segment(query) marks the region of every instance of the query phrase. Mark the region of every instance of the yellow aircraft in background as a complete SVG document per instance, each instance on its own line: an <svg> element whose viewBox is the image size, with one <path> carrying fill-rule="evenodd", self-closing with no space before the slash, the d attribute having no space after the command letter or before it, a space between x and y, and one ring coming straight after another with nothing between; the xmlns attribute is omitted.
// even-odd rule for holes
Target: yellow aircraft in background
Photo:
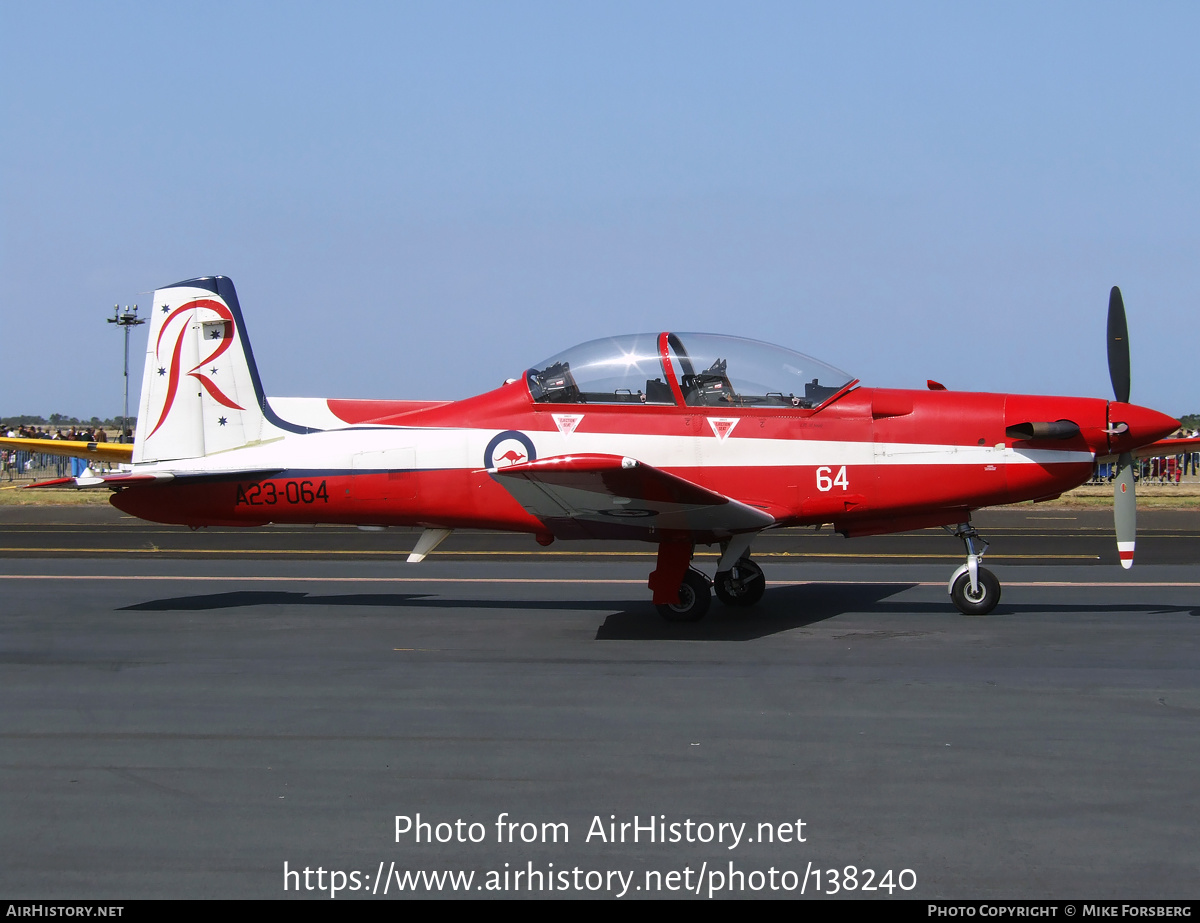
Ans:
<svg viewBox="0 0 1200 923"><path fill-rule="evenodd" d="M133 447L133 443L113 443L4 437L0 435L0 447L52 455L72 457L122 464L131 464Z"/></svg>

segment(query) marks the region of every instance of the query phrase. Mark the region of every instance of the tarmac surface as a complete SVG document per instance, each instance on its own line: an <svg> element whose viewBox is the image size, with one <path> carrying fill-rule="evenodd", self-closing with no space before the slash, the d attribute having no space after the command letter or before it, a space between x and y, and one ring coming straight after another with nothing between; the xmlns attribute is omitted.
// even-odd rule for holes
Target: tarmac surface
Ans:
<svg viewBox="0 0 1200 923"><path fill-rule="evenodd" d="M950 605L945 581L962 560L961 543L937 530L858 540L795 530L763 536L754 551L770 582L762 604L746 613L714 605L701 624L660 621L644 588L653 550L635 545L534 544L530 537L458 533L421 565L403 564L416 533L336 528L190 531L138 522L106 508L0 508L0 895L8 898L285 897L497 897L835 897L872 898L1195 898L1200 865L1200 515L1141 512L1137 566L1127 573L1117 566L1109 514L1029 508L983 512L977 518L1004 595L991 616L965 618ZM406 875L446 871L473 878L414 879Z"/></svg>

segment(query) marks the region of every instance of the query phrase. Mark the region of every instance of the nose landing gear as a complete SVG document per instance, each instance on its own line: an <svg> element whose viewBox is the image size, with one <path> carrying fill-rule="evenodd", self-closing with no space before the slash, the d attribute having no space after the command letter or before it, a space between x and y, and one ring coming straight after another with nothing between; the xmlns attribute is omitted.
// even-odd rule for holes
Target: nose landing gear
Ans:
<svg viewBox="0 0 1200 923"><path fill-rule="evenodd" d="M951 576L947 589L956 607L965 615L984 615L992 611L1000 599L1001 589L1000 583L992 572L980 566L980 562L989 544L968 521L960 524L951 533L963 541L967 554L967 563L959 567Z"/></svg>

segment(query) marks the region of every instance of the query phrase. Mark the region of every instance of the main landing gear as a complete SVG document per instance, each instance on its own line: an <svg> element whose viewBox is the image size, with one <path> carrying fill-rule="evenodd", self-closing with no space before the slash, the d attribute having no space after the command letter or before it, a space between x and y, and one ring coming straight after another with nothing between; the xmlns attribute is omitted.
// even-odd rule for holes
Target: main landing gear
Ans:
<svg viewBox="0 0 1200 923"><path fill-rule="evenodd" d="M710 581L704 574L690 567L685 573L678 590L678 601L674 603L663 603L655 605L661 615L666 621L688 622L699 621L706 613L711 603Z"/></svg>
<svg viewBox="0 0 1200 923"><path fill-rule="evenodd" d="M967 554L967 563L959 567L951 576L947 589L956 607L965 615L984 615L992 611L1000 599L1001 591L1000 583L992 572L980 566L980 562L989 544L968 521L960 524L951 533L963 541ZM949 533L951 527L945 527Z"/></svg>
<svg viewBox="0 0 1200 923"><path fill-rule="evenodd" d="M722 545L722 555L713 581L689 564L695 547L689 542L664 542L660 544L656 570L650 575L649 586L654 592L654 602L661 616L668 621L698 621L707 613L711 600L711 591L715 590L718 599L727 606L742 608L753 606L761 600L766 584L762 569L749 558L750 536L737 536Z"/></svg>
<svg viewBox="0 0 1200 923"><path fill-rule="evenodd" d="M731 569L717 572L714 581L714 589L721 602L727 606L746 607L753 606L761 600L765 590L765 579L762 569L747 556L738 560Z"/></svg>

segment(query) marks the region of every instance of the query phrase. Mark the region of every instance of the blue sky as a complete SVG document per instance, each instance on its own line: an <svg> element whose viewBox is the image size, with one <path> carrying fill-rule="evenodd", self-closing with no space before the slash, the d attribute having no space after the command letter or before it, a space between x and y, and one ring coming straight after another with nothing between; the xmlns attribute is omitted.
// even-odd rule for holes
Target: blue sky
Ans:
<svg viewBox="0 0 1200 923"><path fill-rule="evenodd" d="M271 395L452 399L476 393L577 342L615 333L670 329L735 333L800 349L880 386L920 387L931 377L954 389L1109 396L1103 323L1110 285L1124 289L1133 346L1133 400L1175 414L1200 410L1195 368L1200 277L1200 62L1194 50L1200 15L1196 4L732 3L70 3L2 1L0 9L4 142L0 147L0 258L7 316L0 412L115 416L121 407L121 336L105 321L115 303L149 304L148 290L188 277L221 273L235 280L266 388ZM136 403L146 328L134 335L131 390Z"/></svg>

